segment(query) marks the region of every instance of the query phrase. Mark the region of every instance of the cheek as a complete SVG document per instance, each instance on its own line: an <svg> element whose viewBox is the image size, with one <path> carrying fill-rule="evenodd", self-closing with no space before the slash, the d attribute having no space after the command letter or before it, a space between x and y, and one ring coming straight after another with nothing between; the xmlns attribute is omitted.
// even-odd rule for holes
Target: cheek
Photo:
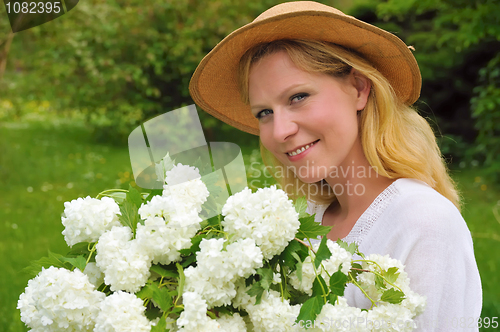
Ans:
<svg viewBox="0 0 500 332"><path fill-rule="evenodd" d="M260 131L259 136L261 142L264 147L268 150L274 154L273 147L272 132L268 130L267 126L263 125L260 125L259 128Z"/></svg>

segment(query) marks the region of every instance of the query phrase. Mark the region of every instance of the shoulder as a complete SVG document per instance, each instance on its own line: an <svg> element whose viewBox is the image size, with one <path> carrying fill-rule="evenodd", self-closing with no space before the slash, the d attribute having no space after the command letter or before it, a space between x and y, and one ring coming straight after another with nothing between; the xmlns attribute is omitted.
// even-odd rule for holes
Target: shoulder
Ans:
<svg viewBox="0 0 500 332"><path fill-rule="evenodd" d="M432 221L441 220L455 220L464 221L460 212L452 202L425 183L418 180L406 178L396 180L393 184L396 194L394 199L388 207L388 211L391 215L410 220L415 221L419 220L423 221L427 220Z"/></svg>
<svg viewBox="0 0 500 332"><path fill-rule="evenodd" d="M428 243L438 241L444 245L458 245L465 242L472 247L472 238L466 223L457 207L445 197L423 182L413 179L403 178L393 182L395 193L394 197L380 217L380 225L386 232L394 234L402 240L411 242L417 239Z"/></svg>

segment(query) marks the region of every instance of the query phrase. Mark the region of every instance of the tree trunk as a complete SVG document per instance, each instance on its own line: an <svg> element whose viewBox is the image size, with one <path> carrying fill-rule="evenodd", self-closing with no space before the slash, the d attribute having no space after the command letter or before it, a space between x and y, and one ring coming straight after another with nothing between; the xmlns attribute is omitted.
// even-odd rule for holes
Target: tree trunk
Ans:
<svg viewBox="0 0 500 332"><path fill-rule="evenodd" d="M6 68L7 60L11 45L14 36L14 32L10 31L9 35L8 35L0 54L0 81L2 81L4 73Z"/></svg>

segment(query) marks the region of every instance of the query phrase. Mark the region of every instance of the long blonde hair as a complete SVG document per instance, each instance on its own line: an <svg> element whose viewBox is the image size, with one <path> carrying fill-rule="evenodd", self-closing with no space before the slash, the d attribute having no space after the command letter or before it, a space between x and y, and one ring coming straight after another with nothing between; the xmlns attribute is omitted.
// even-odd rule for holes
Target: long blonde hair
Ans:
<svg viewBox="0 0 500 332"><path fill-rule="evenodd" d="M285 51L298 68L308 72L323 73L339 78L347 76L353 68L371 80L371 89L366 106L360 113L360 136L365 156L375 171L382 176L393 179L402 178L411 178L423 181L447 198L460 210L460 199L453 181L449 175L432 129L426 120L411 107L402 103L385 77L369 63L356 53L334 44L315 40L279 40L272 42L258 45L247 51L240 61L239 74L240 91L243 102L248 103L248 80L251 66L262 58L279 51ZM275 178L291 197L297 197L297 186L307 186L309 199L318 203L332 202L335 198L333 192L324 190L326 184L324 180L314 184L305 184L292 172L281 172L280 176ZM261 152L264 163L272 169L286 169L261 143Z"/></svg>

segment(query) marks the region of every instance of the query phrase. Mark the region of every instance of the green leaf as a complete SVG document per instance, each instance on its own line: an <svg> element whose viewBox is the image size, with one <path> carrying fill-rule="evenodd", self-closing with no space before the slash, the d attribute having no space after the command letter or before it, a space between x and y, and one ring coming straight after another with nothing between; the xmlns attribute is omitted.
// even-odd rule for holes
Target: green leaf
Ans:
<svg viewBox="0 0 500 332"><path fill-rule="evenodd" d="M162 311L167 312L173 305L172 297L170 295L168 290L164 287L160 288L153 288L153 294L152 298L155 302L161 309Z"/></svg>
<svg viewBox="0 0 500 332"><path fill-rule="evenodd" d="M161 317L157 324L151 327L151 332L165 332L166 330L166 317Z"/></svg>
<svg viewBox="0 0 500 332"><path fill-rule="evenodd" d="M352 255L358 250L358 247L356 243L354 242L350 244L348 244L345 242L339 239L336 242L339 246L347 251Z"/></svg>
<svg viewBox="0 0 500 332"><path fill-rule="evenodd" d="M259 268L258 270L257 268L257 273L261 278L259 282L261 285L265 290L269 290L269 288L273 281L273 271L269 268Z"/></svg>
<svg viewBox="0 0 500 332"><path fill-rule="evenodd" d="M93 244L94 243L85 242L81 242L72 246L70 250L67 254L68 258L70 256L78 256L82 255L86 257L88 257L89 253L89 248L92 248Z"/></svg>
<svg viewBox="0 0 500 332"><path fill-rule="evenodd" d="M143 198L139 192L133 187L129 184L129 187L126 200L132 203L138 208L140 208L143 202Z"/></svg>
<svg viewBox="0 0 500 332"><path fill-rule="evenodd" d="M145 202L149 202L155 196L162 195L163 191L162 189L152 189L148 196L145 198Z"/></svg>
<svg viewBox="0 0 500 332"><path fill-rule="evenodd" d="M296 269L297 278L298 278L301 283L302 281L302 263L301 259L296 252L292 252L291 255L297 260Z"/></svg>
<svg viewBox="0 0 500 332"><path fill-rule="evenodd" d="M135 204L127 200L126 200L120 204L120 210L121 214L119 218L121 224L130 228L134 234L137 227L137 223L139 222L138 208Z"/></svg>
<svg viewBox="0 0 500 332"><path fill-rule="evenodd" d="M336 272L331 276L330 281L330 289L333 294L340 296L344 296L344 293L346 285L348 281L348 276L347 276L343 273L340 270Z"/></svg>
<svg viewBox="0 0 500 332"><path fill-rule="evenodd" d="M178 278L179 276L178 272L167 269L160 265L152 265L150 269L150 271L154 272L158 274L162 277L173 278Z"/></svg>
<svg viewBox="0 0 500 332"><path fill-rule="evenodd" d="M301 308L298 316L295 323L303 322L302 326L303 325L307 325L307 322L314 323L324 304L324 300L319 296L315 296L305 301Z"/></svg>
<svg viewBox="0 0 500 332"><path fill-rule="evenodd" d="M196 261L196 256L194 255L189 255L191 256L187 256L187 258L180 263L183 268L187 268L189 266L194 262Z"/></svg>
<svg viewBox="0 0 500 332"><path fill-rule="evenodd" d="M253 283L250 289L248 289L246 293L251 296L255 296L256 297L256 301L255 303L256 305L260 304L261 300L262 297L265 290L262 286L260 282L256 282L254 283Z"/></svg>
<svg viewBox="0 0 500 332"><path fill-rule="evenodd" d="M85 257L83 256L78 256L76 257L61 257L61 261L62 260L69 263L74 267L79 269L79 270L83 272L86 266L87 261Z"/></svg>
<svg viewBox="0 0 500 332"><path fill-rule="evenodd" d="M158 289L158 285L160 285L156 282L152 282L148 281L148 283L140 290L136 293L135 294L137 297L143 300L147 299L151 299L153 297L154 289Z"/></svg>
<svg viewBox="0 0 500 332"><path fill-rule="evenodd" d="M391 283L395 283L398 278L399 274L398 269L397 267L392 267L385 271L384 270L383 275L386 280Z"/></svg>
<svg viewBox="0 0 500 332"><path fill-rule="evenodd" d="M325 281L321 275L317 275L315 279L314 280L312 287L312 296L320 296L324 303L326 298L326 297L329 292L328 286L327 285Z"/></svg>
<svg viewBox="0 0 500 332"><path fill-rule="evenodd" d="M198 234L191 238L191 242L192 244L190 248L183 249L179 250L180 253L185 256L192 254L194 254L198 251L200 250L200 244L203 239L207 237L207 235L205 234Z"/></svg>
<svg viewBox="0 0 500 332"><path fill-rule="evenodd" d="M43 257L38 260L30 262L30 265L22 270L24 272L31 276L35 276L44 268L48 268L52 266L59 268L64 268L70 270L72 266L70 263L64 261L64 256L60 254L54 253L48 251L48 257Z"/></svg>
<svg viewBox="0 0 500 332"><path fill-rule="evenodd" d="M387 288L386 287L384 280L381 276L377 275L375 275L375 287L380 291Z"/></svg>
<svg viewBox="0 0 500 332"><path fill-rule="evenodd" d="M338 296L334 294L330 293L329 293L327 297L328 304L329 303L333 305L335 305L338 298Z"/></svg>
<svg viewBox="0 0 500 332"><path fill-rule="evenodd" d="M308 254L308 250L307 247L300 243L296 240L292 240L283 251L280 256L280 258L283 262L285 266L289 267L290 269L295 270L296 268L296 263L297 259L291 254L296 253L300 257L300 261L303 261Z"/></svg>
<svg viewBox="0 0 500 332"><path fill-rule="evenodd" d="M316 253L316 256L314 262L315 267L318 268L323 260L330 258L332 254L327 245L327 237L323 236L319 247Z"/></svg>
<svg viewBox="0 0 500 332"><path fill-rule="evenodd" d="M296 237L300 239L310 238L315 239L321 236L325 236L331 231L332 227L328 226L323 226L318 223L314 220L314 216L307 216L309 217L300 218L300 226Z"/></svg>
<svg viewBox="0 0 500 332"><path fill-rule="evenodd" d="M403 301L405 297L403 292L390 288L383 293L381 297L381 301L383 301L394 304L398 304L402 302Z"/></svg>
<svg viewBox="0 0 500 332"><path fill-rule="evenodd" d="M303 197L299 197L294 203L294 206L296 211L299 215L299 219L300 218L308 217L310 215L306 212L307 206L307 201L305 196L301 196Z"/></svg>

